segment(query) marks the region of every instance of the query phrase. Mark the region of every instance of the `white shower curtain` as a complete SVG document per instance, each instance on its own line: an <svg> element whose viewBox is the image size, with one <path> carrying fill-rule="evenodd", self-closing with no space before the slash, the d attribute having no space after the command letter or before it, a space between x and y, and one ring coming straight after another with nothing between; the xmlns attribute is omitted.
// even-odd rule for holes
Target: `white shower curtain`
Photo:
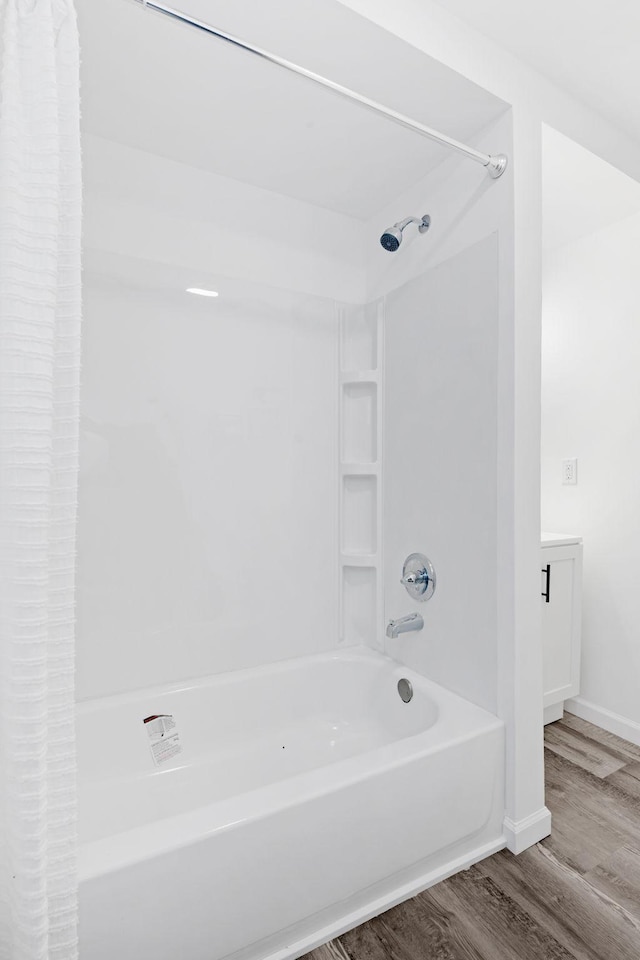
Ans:
<svg viewBox="0 0 640 960"><path fill-rule="evenodd" d="M76 809L74 721L74 588L80 328L80 231L81 197L78 93L78 41L73 0L0 0L0 960L72 960L77 954Z"/></svg>

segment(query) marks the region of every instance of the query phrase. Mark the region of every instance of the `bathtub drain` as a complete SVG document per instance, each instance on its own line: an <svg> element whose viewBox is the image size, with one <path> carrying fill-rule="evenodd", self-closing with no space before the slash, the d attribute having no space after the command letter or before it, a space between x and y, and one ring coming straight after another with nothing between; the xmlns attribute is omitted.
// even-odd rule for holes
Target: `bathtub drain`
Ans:
<svg viewBox="0 0 640 960"><path fill-rule="evenodd" d="M397 683L398 692L402 700L406 703L410 702L413 696L413 687L409 680L402 678Z"/></svg>

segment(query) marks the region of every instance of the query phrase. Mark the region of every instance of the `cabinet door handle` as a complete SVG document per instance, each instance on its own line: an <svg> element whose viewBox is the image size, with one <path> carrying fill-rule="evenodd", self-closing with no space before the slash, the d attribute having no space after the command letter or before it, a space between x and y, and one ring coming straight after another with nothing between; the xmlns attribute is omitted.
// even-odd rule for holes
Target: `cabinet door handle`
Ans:
<svg viewBox="0 0 640 960"><path fill-rule="evenodd" d="M541 596L545 597L545 602L548 603L550 602L550 593L551 565L547 564L545 568L542 568L542 573L546 574L546 590L541 593Z"/></svg>

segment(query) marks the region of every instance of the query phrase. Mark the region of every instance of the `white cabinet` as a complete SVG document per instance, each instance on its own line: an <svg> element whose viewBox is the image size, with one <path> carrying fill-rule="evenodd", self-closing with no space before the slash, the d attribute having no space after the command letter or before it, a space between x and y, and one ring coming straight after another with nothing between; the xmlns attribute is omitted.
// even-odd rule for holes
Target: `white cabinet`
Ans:
<svg viewBox="0 0 640 960"><path fill-rule="evenodd" d="M582 544L581 538L543 533L541 542L543 675L544 679L544 722L548 723L561 718L565 700L579 693L581 632Z"/></svg>

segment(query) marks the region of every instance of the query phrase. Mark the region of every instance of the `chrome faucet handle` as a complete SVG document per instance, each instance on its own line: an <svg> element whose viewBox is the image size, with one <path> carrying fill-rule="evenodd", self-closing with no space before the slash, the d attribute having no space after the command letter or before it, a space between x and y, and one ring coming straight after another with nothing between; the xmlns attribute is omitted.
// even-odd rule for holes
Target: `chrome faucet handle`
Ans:
<svg viewBox="0 0 640 960"><path fill-rule="evenodd" d="M410 572L403 576L400 582L405 586L409 585L411 586L422 583L427 583L430 578L424 569L422 572Z"/></svg>
<svg viewBox="0 0 640 960"><path fill-rule="evenodd" d="M432 563L424 554L414 553L407 557L403 566L402 577L400 581L412 598L421 602L430 599L436 588L436 574Z"/></svg>

